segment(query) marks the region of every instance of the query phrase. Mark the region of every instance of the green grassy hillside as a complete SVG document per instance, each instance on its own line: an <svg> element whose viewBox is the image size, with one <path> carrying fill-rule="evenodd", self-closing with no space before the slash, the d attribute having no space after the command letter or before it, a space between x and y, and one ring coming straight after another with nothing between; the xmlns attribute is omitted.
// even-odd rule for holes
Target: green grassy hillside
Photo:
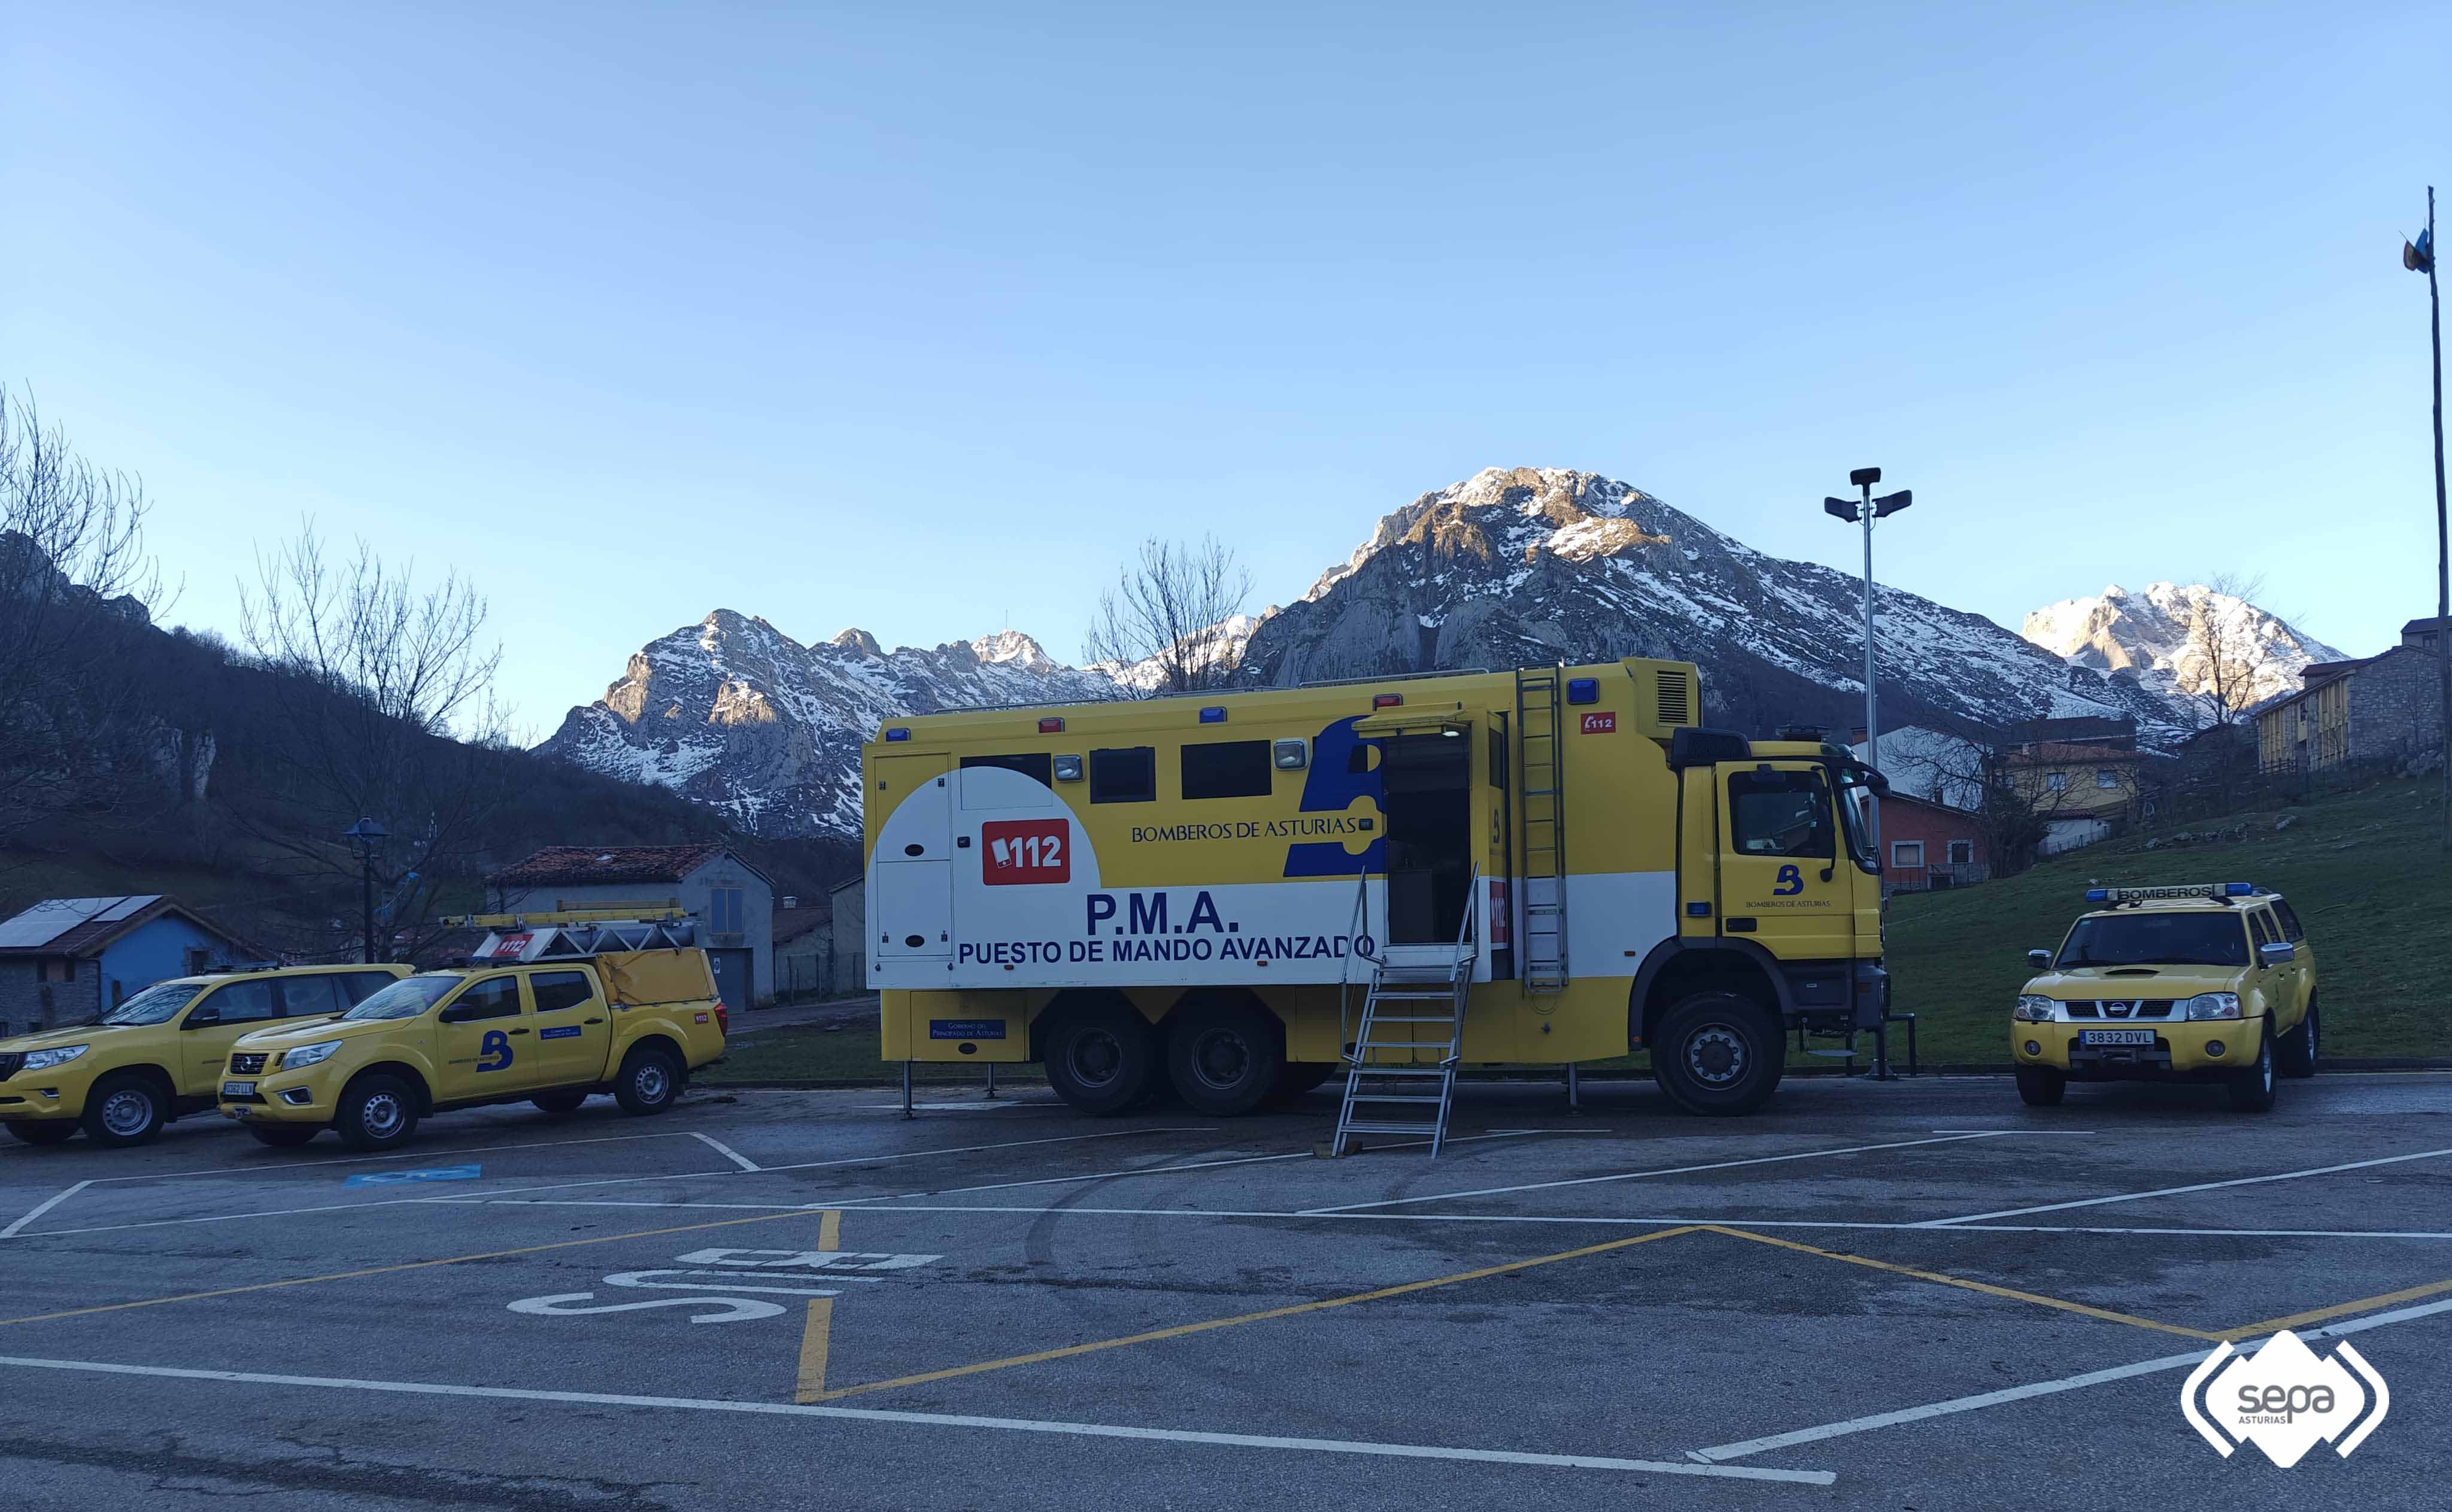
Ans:
<svg viewBox="0 0 2452 1512"><path fill-rule="evenodd" d="M2190 825L2199 837L2181 843L2171 829L2148 829L2044 863L2018 876L1963 890L1899 895L1889 905L1888 950L1897 1009L1917 1013L1924 1058L1935 1061L2006 1061L2008 1009L2027 972L2025 951L2057 945L2090 886L2246 880L2285 893L2304 922L2317 961L2326 1052L2343 1056L2452 1056L2452 871L2441 847L2442 784L2431 778L2389 783L2338 797Z"/></svg>

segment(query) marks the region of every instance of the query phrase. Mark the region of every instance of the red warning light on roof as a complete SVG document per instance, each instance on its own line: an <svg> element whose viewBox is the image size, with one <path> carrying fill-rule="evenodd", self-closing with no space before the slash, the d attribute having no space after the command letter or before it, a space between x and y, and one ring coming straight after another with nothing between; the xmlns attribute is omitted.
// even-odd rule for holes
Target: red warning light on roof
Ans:
<svg viewBox="0 0 2452 1512"><path fill-rule="evenodd" d="M1403 700L1401 695L1391 693L1374 695L1373 705L1374 709L1400 706Z"/></svg>
<svg viewBox="0 0 2452 1512"><path fill-rule="evenodd" d="M1059 717L1041 717L1038 722L1038 733L1045 734L1062 733L1065 728L1065 720Z"/></svg>

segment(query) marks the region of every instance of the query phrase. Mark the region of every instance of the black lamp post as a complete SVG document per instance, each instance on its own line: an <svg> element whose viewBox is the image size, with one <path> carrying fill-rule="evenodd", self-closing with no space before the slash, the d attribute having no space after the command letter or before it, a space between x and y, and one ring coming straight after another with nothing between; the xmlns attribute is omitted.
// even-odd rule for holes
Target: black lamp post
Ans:
<svg viewBox="0 0 2452 1512"><path fill-rule="evenodd" d="M1879 735L1875 682L1872 546L1874 521L1910 506L1913 497L1908 489L1875 500L1869 488L1882 480L1880 467L1858 468L1850 472L1850 483L1861 488L1860 501L1827 497L1824 503L1825 512L1846 522L1862 524L1864 551L1863 613L1865 635L1865 700L1868 744L1867 766L1880 770ZM1877 857L1881 854L1878 803L1869 795L1868 811Z"/></svg>
<svg viewBox="0 0 2452 1512"><path fill-rule="evenodd" d="M362 817L344 834L358 851L362 865L363 909L363 960L370 964L377 961L374 915L374 855L389 833L372 817Z"/></svg>
<svg viewBox="0 0 2452 1512"><path fill-rule="evenodd" d="M2439 540L2439 594L2437 641L2444 760L2445 806L2442 843L2452 850L2452 522L2447 524L2440 304L2436 275L2434 189L2428 186L2427 226L2414 244L2405 242L2402 258L2405 268L2426 274L2430 297L2430 331L2432 359L2435 499Z"/></svg>

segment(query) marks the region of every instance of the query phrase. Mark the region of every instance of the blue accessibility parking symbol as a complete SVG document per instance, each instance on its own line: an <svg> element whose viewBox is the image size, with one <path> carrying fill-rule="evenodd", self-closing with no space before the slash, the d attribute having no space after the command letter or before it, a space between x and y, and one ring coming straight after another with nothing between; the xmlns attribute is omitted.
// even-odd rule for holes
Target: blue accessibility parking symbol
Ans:
<svg viewBox="0 0 2452 1512"><path fill-rule="evenodd" d="M481 1177L481 1165L470 1164L421 1169L358 1173L348 1176L344 1183L346 1188L384 1186L440 1181L472 1180Z"/></svg>

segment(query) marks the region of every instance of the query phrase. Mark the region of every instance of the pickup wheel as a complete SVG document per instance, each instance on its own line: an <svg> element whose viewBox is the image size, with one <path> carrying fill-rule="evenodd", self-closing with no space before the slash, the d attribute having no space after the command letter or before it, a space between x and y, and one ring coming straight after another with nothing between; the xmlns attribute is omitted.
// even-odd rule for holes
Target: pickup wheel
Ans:
<svg viewBox="0 0 2452 1512"><path fill-rule="evenodd" d="M1699 992L1679 1002L1663 1016L1651 1046L1656 1080L1668 1095L1689 1112L1719 1116L1742 1115L1756 1110L1770 1098L1784 1071L1785 1038L1775 1016L1755 1001L1733 992Z"/></svg>
<svg viewBox="0 0 2452 1512"><path fill-rule="evenodd" d="M37 1146L53 1146L71 1138L80 1130L76 1122L65 1120L41 1121L22 1120L8 1123L6 1127L12 1136L23 1143Z"/></svg>
<svg viewBox="0 0 2452 1512"><path fill-rule="evenodd" d="M531 1100L534 1106L547 1114L558 1117L569 1115L583 1106L589 1094L583 1091L563 1091L541 1095Z"/></svg>
<svg viewBox="0 0 2452 1512"><path fill-rule="evenodd" d="M624 1112L636 1116L662 1113L671 1108L682 1090L682 1066L671 1052L656 1046L643 1046L632 1051L625 1058L614 1088L617 1101Z"/></svg>
<svg viewBox="0 0 2452 1512"><path fill-rule="evenodd" d="M2042 1107L2056 1106L2063 1101L2066 1088L2067 1075L2055 1067L2017 1067L2014 1073L2017 1090L2022 1101L2028 1106Z"/></svg>
<svg viewBox="0 0 2452 1512"><path fill-rule="evenodd" d="M1184 1104L1195 1111L1211 1116L1240 1115L1257 1107L1277 1088L1285 1063L1283 1026L1268 1012L1245 1001L1192 1003L1176 1012L1168 1028L1165 1057L1169 1078Z"/></svg>
<svg viewBox="0 0 2452 1512"><path fill-rule="evenodd" d="M358 1077L341 1096L333 1126L346 1146L357 1151L381 1151L407 1144L420 1121L415 1090L399 1077L378 1072Z"/></svg>
<svg viewBox="0 0 2452 1512"><path fill-rule="evenodd" d="M155 1138L168 1120L169 1100L163 1085L142 1072L121 1071L101 1078L89 1093L82 1121L85 1131L96 1143L111 1147L130 1147Z"/></svg>
<svg viewBox="0 0 2452 1512"><path fill-rule="evenodd" d="M2260 1033L2257 1058L2252 1065L2233 1074L2228 1083L2229 1102L2235 1110L2260 1113L2268 1111L2274 1107L2276 1085L2276 1061L2273 1036L2264 1031L2270 1020L2256 1021Z"/></svg>
<svg viewBox="0 0 2452 1512"><path fill-rule="evenodd" d="M322 1131L320 1128L310 1125L272 1124L250 1124L247 1130L260 1144L278 1149L296 1149L307 1145Z"/></svg>
<svg viewBox="0 0 2452 1512"><path fill-rule="evenodd" d="M2281 1075L2295 1078L2311 1077L2315 1072L2320 1047L2320 1029L2317 1005L2311 1000L2300 1024L2289 1033L2282 1037L2275 1047L2276 1067Z"/></svg>
<svg viewBox="0 0 2452 1512"><path fill-rule="evenodd" d="M1157 1031L1120 1000L1086 1003L1068 1008L1043 1034L1042 1056L1047 1081L1062 1101L1079 1112L1101 1116L1123 1113L1137 1107L1166 1080L1160 1073Z"/></svg>

